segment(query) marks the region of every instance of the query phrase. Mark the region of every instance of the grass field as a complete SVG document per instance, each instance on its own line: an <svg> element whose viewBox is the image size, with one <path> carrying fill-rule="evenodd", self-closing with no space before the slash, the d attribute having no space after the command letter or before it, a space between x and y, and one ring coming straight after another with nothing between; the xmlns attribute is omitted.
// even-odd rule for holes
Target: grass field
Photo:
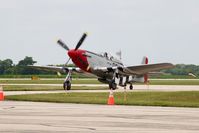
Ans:
<svg viewBox="0 0 199 133"><path fill-rule="evenodd" d="M4 86L3 89L5 91L44 91L59 90L63 90L63 87L61 86L31 86L27 85L23 86L17 85L18 86L12 85L10 86ZM104 90L109 88L107 87L95 87L81 86L82 87L77 86L73 86L72 89L73 90Z"/></svg>
<svg viewBox="0 0 199 133"><path fill-rule="evenodd" d="M116 105L128 105L149 106L160 106L181 107L199 107L199 93L198 91L180 92L152 92L148 91L150 92L128 92L126 97L126 101L124 98L124 93L114 93L115 101ZM105 104L107 103L108 93L61 93L57 94L38 94L22 95L8 96L7 95L6 100L29 101L46 102L69 103L73 103L90 104Z"/></svg>
<svg viewBox="0 0 199 133"><path fill-rule="evenodd" d="M56 73L51 75L46 74L42 75L43 74L35 75L18 75L20 74L14 75L0 75L0 78L32 78L30 77L35 76L39 78L65 78L66 76L67 75L63 74L60 76L59 77ZM89 78L88 76L84 77L86 76L79 74L72 74L72 77L75 78ZM89 77L91 78L93 77Z"/></svg>
<svg viewBox="0 0 199 133"><path fill-rule="evenodd" d="M151 80L149 84L152 85L199 85L199 80Z"/></svg>
<svg viewBox="0 0 199 133"><path fill-rule="evenodd" d="M63 84L63 81L65 80L0 80L0 84ZM72 80L72 84L101 84L100 82L96 80L91 80L93 79L89 80L78 80L74 79L76 80Z"/></svg>
<svg viewBox="0 0 199 133"><path fill-rule="evenodd" d="M0 75L0 78L32 78L30 77L35 76L41 78L65 78L65 74L61 75L62 76L58 76L55 74L51 74L53 75ZM163 74L165 75L151 76L150 77L150 78L167 79L191 79L195 78L188 75L177 75ZM88 76L86 77L84 75L78 74L73 74L72 77L74 78L88 78ZM197 78L199 78L198 76Z"/></svg>
<svg viewBox="0 0 199 133"><path fill-rule="evenodd" d="M63 80L0 80L0 84L63 84ZM150 83L150 85L199 85L199 80L151 80ZM101 84L100 82L95 79L87 80L82 80L74 79L72 82L72 84Z"/></svg>
<svg viewBox="0 0 199 133"><path fill-rule="evenodd" d="M194 79L199 78L199 77L194 77L187 75L174 75L166 74L162 74L164 75L159 75L155 76L154 74L154 76L150 76L150 78L155 79L153 78L158 79Z"/></svg>
<svg viewBox="0 0 199 133"><path fill-rule="evenodd" d="M12 85L4 86L4 91L37 91L58 90L62 90L62 86L61 85L63 84L63 80L0 80L0 84L60 84L60 86L39 86L41 85L33 86L27 85L23 86L17 85ZM150 83L150 85L199 85L199 80L151 80ZM100 82L95 79L86 80L82 80L74 79L72 82L72 84L101 84ZM83 87L72 87L72 89L78 90L76 89L85 90L91 90L108 89L108 85L107 87L87 87L81 86Z"/></svg>

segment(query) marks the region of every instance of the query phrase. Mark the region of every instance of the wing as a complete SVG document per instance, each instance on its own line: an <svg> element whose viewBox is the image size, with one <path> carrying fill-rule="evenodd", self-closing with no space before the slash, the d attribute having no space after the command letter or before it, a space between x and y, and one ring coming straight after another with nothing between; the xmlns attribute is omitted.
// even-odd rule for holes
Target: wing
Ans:
<svg viewBox="0 0 199 133"><path fill-rule="evenodd" d="M64 73L68 73L68 71L76 71L80 70L74 67L64 67L50 66L40 66L28 65L28 67L34 68L40 70L51 71Z"/></svg>
<svg viewBox="0 0 199 133"><path fill-rule="evenodd" d="M153 73L158 73L155 71L159 71L165 69L173 68L174 66L173 64L169 63L160 63L158 64L148 64L135 66L119 67L97 67L93 69L96 70L100 70L104 72L108 72L118 69L120 74L123 75L141 75Z"/></svg>
<svg viewBox="0 0 199 133"><path fill-rule="evenodd" d="M169 63L160 63L158 64L148 64L144 65L134 66L125 67L124 70L125 71L126 69L128 73L129 72L137 75L141 75L156 71L159 71L165 69L173 68L174 66L173 64Z"/></svg>
<svg viewBox="0 0 199 133"><path fill-rule="evenodd" d="M72 73L76 73L81 74L88 77L94 77L94 75L86 72L80 69L81 68L73 67L64 67L50 66L42 66L28 65L28 67L29 67L40 70L51 71L63 73L68 73L70 70Z"/></svg>

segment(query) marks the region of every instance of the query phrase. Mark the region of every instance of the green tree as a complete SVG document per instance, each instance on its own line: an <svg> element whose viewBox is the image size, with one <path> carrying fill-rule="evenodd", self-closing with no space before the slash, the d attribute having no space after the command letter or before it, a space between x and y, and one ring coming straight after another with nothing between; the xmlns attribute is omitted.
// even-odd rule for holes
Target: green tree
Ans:
<svg viewBox="0 0 199 133"><path fill-rule="evenodd" d="M33 65L38 62L34 61L32 57L30 57L26 56L23 60L19 61L18 65L16 66L22 66Z"/></svg>
<svg viewBox="0 0 199 133"><path fill-rule="evenodd" d="M10 69L10 71L13 67L13 61L11 59L7 59L2 61L0 59L0 74L7 74L8 71L6 70Z"/></svg>
<svg viewBox="0 0 199 133"><path fill-rule="evenodd" d="M187 74L192 73L196 75L199 75L199 66L195 65L188 65L182 64L178 64L174 67L176 68L171 69L163 70L164 72L173 74L174 75L189 75Z"/></svg>
<svg viewBox="0 0 199 133"><path fill-rule="evenodd" d="M34 61L32 57L30 57L26 56L22 61L21 59L17 65L16 64L17 69L16 67L17 71L18 74L24 74L22 75L29 74L36 74L39 72L36 70L28 67L28 65L33 65L37 62L35 61Z"/></svg>

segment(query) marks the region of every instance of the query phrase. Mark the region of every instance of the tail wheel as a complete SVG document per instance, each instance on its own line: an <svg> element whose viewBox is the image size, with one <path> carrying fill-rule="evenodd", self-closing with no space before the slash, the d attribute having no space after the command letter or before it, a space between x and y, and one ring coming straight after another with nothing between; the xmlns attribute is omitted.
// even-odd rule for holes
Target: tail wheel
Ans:
<svg viewBox="0 0 199 133"><path fill-rule="evenodd" d="M67 81L65 82L64 82L63 86L64 90L71 90L71 82Z"/></svg>

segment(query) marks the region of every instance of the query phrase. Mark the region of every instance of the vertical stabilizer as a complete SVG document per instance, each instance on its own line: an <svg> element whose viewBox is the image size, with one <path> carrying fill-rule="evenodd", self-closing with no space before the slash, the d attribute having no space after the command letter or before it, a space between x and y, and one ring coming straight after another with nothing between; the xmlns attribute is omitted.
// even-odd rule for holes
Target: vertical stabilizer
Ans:
<svg viewBox="0 0 199 133"><path fill-rule="evenodd" d="M147 84L148 82L148 74L146 74L142 75L130 76L127 78L129 82L139 82ZM149 61L148 58L149 57L144 56L141 63L143 64L141 65L147 65Z"/></svg>
<svg viewBox="0 0 199 133"><path fill-rule="evenodd" d="M148 61L148 57L144 56L142 62L140 63L144 64L148 64L149 60Z"/></svg>
<svg viewBox="0 0 199 133"><path fill-rule="evenodd" d="M149 60L148 61L148 57L144 56L142 62L142 64L148 64ZM144 77L144 83L148 83L148 74L145 74Z"/></svg>

